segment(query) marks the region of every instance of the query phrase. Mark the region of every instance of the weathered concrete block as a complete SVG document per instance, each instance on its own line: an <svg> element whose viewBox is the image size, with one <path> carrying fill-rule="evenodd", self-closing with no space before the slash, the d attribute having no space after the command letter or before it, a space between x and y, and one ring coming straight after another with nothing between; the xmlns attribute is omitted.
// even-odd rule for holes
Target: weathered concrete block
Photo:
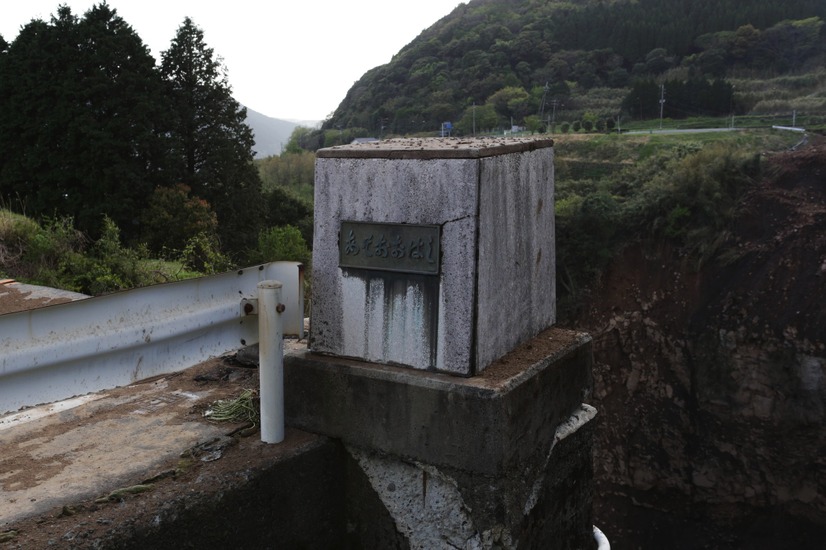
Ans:
<svg viewBox="0 0 826 550"><path fill-rule="evenodd" d="M437 467L417 461L406 461L384 454L351 447L346 448L358 463L370 487L374 496L361 484L359 494L348 493L349 506L356 498L371 501L380 500L396 527L395 531L413 548L484 548L582 550L595 548L592 526L592 466L591 461L595 408L583 405L559 426L541 464L502 476L491 476L448 467ZM381 522L369 521L371 530L382 528L387 539L388 523L384 517ZM383 517L383 509L372 507L375 517ZM387 544L362 547L387 548Z"/></svg>
<svg viewBox="0 0 826 550"><path fill-rule="evenodd" d="M285 415L290 426L341 439L345 443L439 466L446 466L498 476L540 461L556 430L581 404L592 383L591 339L588 335L551 327L525 345L545 354L512 370L514 364L504 359L479 376L464 378L328 357L306 352L285 356Z"/></svg>
<svg viewBox="0 0 826 550"><path fill-rule="evenodd" d="M314 290L310 344L314 352L465 376L476 375L515 346L553 324L556 318L553 182L553 143L549 140L492 139L466 140L396 140L319 150L316 166L313 265Z"/></svg>

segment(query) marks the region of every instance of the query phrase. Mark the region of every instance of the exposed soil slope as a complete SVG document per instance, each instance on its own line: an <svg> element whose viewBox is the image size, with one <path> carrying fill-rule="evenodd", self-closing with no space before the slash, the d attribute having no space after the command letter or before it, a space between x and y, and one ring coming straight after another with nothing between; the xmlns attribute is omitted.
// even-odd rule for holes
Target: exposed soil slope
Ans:
<svg viewBox="0 0 826 550"><path fill-rule="evenodd" d="M601 417L595 456L598 498L595 521L618 548L765 548L818 547L826 533L826 383L826 146L817 143L801 151L785 153L768 159L771 174L744 197L726 249L698 270L695 259L685 257L669 245L630 245L603 276L576 326L591 331L595 346L595 399Z"/></svg>

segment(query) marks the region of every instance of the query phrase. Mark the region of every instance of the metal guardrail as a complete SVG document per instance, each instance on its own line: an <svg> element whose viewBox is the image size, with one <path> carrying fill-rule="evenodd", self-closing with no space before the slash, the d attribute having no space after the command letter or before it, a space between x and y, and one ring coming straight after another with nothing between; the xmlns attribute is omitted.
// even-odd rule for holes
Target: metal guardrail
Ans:
<svg viewBox="0 0 826 550"><path fill-rule="evenodd" d="M258 342L258 318L254 306L259 281L277 280L283 283L283 334L303 337L303 266L296 262L276 262L218 275L146 287L83 300L0 316L0 414L26 407L129 384L139 380L184 369L208 359Z"/></svg>

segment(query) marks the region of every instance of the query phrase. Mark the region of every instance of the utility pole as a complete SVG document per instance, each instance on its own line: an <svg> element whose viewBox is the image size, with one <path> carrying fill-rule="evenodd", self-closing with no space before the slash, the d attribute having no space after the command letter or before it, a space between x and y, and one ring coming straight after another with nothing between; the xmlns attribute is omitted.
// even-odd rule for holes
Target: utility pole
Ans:
<svg viewBox="0 0 826 550"><path fill-rule="evenodd" d="M661 96L659 101L660 107L660 128L662 131L663 125L663 113L665 101L665 96L664 98L665 91L664 84L661 84Z"/></svg>
<svg viewBox="0 0 826 550"><path fill-rule="evenodd" d="M476 125L475 118L476 106L474 101L472 108L473 129L473 135L475 138L476 134Z"/></svg>
<svg viewBox="0 0 826 550"><path fill-rule="evenodd" d="M551 132L553 135L555 128L555 113L557 105L559 104L558 99L553 99L551 105L552 103L552 109L551 128Z"/></svg>
<svg viewBox="0 0 826 550"><path fill-rule="evenodd" d="M544 88L539 110L538 115L540 122L543 118L546 101L547 93L549 88L548 86L548 82L546 81Z"/></svg>

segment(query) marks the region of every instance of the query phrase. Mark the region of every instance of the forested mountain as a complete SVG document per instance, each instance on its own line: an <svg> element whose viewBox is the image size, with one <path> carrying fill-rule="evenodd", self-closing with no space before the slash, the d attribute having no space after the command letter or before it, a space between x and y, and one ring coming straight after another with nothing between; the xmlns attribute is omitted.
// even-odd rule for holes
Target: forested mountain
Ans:
<svg viewBox="0 0 826 550"><path fill-rule="evenodd" d="M625 114L644 117L657 108L659 96L642 106L629 100L631 86L654 83L659 94L659 84L694 82L687 93L695 98L693 104L666 114L675 117L691 115L691 109L726 113L731 107L745 113L754 107L757 99L742 93L733 103L731 88L718 84L714 90L712 81L736 74L769 77L822 67L826 50L826 36L823 29L826 3L820 0L596 0L470 0L426 30L393 57L391 61L366 73L352 88L323 128L366 128L372 133L407 134L437 129L443 121L453 121L460 132L522 124L542 123L557 104L565 103L567 110L580 117L585 110L614 112L591 113L600 117L615 116L622 100ZM619 98L609 102L593 101L593 96ZM670 91L669 98L676 101L677 90Z"/></svg>

